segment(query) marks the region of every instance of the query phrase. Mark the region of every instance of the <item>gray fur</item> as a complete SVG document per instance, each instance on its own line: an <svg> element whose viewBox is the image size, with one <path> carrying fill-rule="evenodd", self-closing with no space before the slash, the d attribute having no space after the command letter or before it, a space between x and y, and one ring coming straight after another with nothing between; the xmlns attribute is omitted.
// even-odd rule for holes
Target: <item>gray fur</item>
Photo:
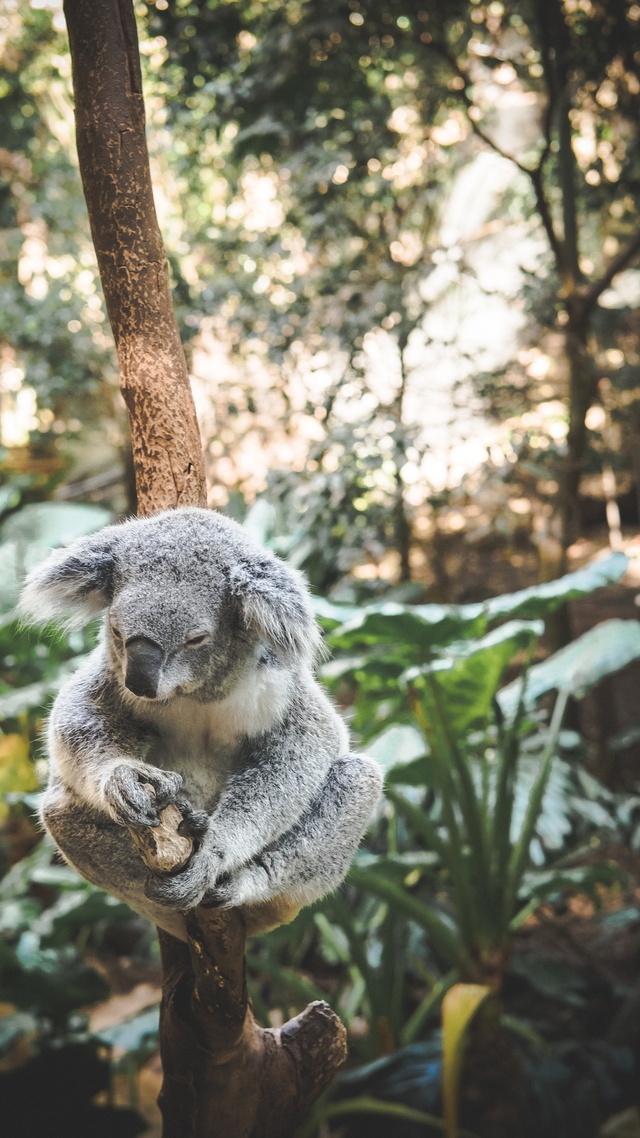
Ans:
<svg viewBox="0 0 640 1138"><path fill-rule="evenodd" d="M321 641L300 576L251 540L235 522L208 510L182 509L113 526L51 555L27 580L20 605L24 618L39 624L53 619L72 627L107 608L102 642L56 698L49 722L50 781L43 802L43 819L69 861L86 877L107 889L175 935L184 936L183 912L201 902L225 906L298 908L336 888L345 874L380 795L381 773L373 761L350 753L346 727L315 680L311 669ZM158 825L158 809L177 801L197 845L186 870L170 877L147 874L125 828ZM271 922L263 916L249 922L252 932ZM142 784L154 786L154 802Z"/></svg>

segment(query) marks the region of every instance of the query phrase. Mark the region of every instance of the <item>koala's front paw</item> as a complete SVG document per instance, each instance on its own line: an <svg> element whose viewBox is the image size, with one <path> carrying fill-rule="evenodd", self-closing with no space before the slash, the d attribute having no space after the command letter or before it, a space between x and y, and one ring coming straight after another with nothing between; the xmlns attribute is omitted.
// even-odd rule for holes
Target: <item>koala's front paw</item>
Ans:
<svg viewBox="0 0 640 1138"><path fill-rule="evenodd" d="M206 892L211 880L210 864L205 854L196 852L185 869L178 873L171 875L148 874L144 888L145 895L151 900L165 907L182 911L193 908L199 904Z"/></svg>
<svg viewBox="0 0 640 1138"><path fill-rule="evenodd" d="M174 801L182 786L182 777L174 772L164 772L151 767L143 771L124 763L115 768L104 786L104 794L108 810L115 822L122 826L131 826L135 828L154 827L159 825L159 811L165 806ZM153 787L153 794L144 788L145 783Z"/></svg>
<svg viewBox="0 0 640 1138"><path fill-rule="evenodd" d="M178 833L184 836L192 838L197 841L202 840L208 832L210 824L210 816L205 812L194 808L187 800L181 799L176 799L176 805L182 813L183 819L178 828Z"/></svg>

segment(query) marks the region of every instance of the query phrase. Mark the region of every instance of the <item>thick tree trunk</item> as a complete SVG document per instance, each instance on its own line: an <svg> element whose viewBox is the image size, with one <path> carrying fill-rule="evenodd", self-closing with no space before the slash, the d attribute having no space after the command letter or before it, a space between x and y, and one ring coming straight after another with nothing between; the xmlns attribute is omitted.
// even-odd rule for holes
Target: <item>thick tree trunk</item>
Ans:
<svg viewBox="0 0 640 1138"><path fill-rule="evenodd" d="M64 6L71 46L76 113L76 136L81 175L108 313L118 353L122 392L129 411L139 513L146 514L174 506L207 504L201 443L184 355L173 310L166 257L155 211L145 134L145 117L135 19L131 0L67 0Z"/></svg>
<svg viewBox="0 0 640 1138"><path fill-rule="evenodd" d="M166 259L154 208L145 135L137 35L131 0L64 0L72 54L79 162L98 263L120 364L122 388L130 418L139 513L144 514L181 505L207 505L201 445L186 366L173 311ZM201 908L190 914L188 945L161 932L163 979L161 1034L164 1081L160 1098L165 1138L287 1138L346 1058L345 1028L327 1005L318 1002L277 1031L257 1027L247 997L244 960L245 928L240 912L217 913ZM162 812L169 846L157 831L138 848L149 868L175 869L190 853L175 842L175 808Z"/></svg>

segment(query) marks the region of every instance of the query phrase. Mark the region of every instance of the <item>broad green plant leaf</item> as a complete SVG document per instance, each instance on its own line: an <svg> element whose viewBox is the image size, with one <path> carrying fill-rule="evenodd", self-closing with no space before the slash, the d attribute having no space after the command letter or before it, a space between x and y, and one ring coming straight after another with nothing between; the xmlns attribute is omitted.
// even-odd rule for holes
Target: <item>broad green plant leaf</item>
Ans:
<svg viewBox="0 0 640 1138"><path fill-rule="evenodd" d="M530 669L527 678L525 701L527 707L533 707L542 696L553 690L564 690L577 699L582 699L589 690L608 676L613 674L640 657L640 623L633 620L612 619L597 625L547 659ZM514 711L521 692L521 681L515 681L503 689L498 696L500 705L505 715L510 716Z"/></svg>
<svg viewBox="0 0 640 1138"><path fill-rule="evenodd" d="M483 1003L492 994L492 989L486 985L470 984L456 984L445 994L442 1004L443 1087L443 1100L446 1138L459 1138L458 1117L458 1100L460 1076L467 1031L473 1018Z"/></svg>
<svg viewBox="0 0 640 1138"><path fill-rule="evenodd" d="M417 759L424 757L426 750L425 741L420 731L414 726L407 724L392 724L367 744L367 753L377 761L385 773L394 770L398 773L403 767Z"/></svg>
<svg viewBox="0 0 640 1138"><path fill-rule="evenodd" d="M122 1068L141 1067L157 1049L159 1033L159 1005L152 1005L131 1017L99 1032L98 1038L115 1050L115 1069Z"/></svg>
<svg viewBox="0 0 640 1138"><path fill-rule="evenodd" d="M464 606L431 605L411 606L390 602L382 604L364 606L346 623L334 629L331 634L331 643L337 647L348 648L358 644L380 645L385 644L417 647L423 656L454 641L481 634L486 626L485 611L483 604Z"/></svg>
<svg viewBox="0 0 640 1138"><path fill-rule="evenodd" d="M461 740L471 728L485 726L491 710L493 700L503 672L518 650L529 648L544 631L540 621L526 622L513 621L499 627L477 641L453 645L447 658L407 670L400 681L419 695L429 745L436 746L439 735L438 724L444 712L447 719L447 728L456 739Z"/></svg>
<svg viewBox="0 0 640 1138"><path fill-rule="evenodd" d="M6 520L0 529L0 612L16 604L19 589L25 574L47 555L50 549L66 544L77 538L98 530L110 522L112 515L102 507L86 504L45 502L26 505Z"/></svg>
<svg viewBox="0 0 640 1138"><path fill-rule="evenodd" d="M431 604L409 605L390 602L363 606L333 604L321 598L314 598L314 609L320 618L333 625L330 635L331 644L344 650L359 645L375 645L386 644L418 649L423 659L456 641L483 635L491 625L508 617L530 620L540 619L555 611L568 601L590 594L599 588L619 580L626 570L629 560L623 553L613 553L608 557L558 579L483 602L460 606Z"/></svg>
<svg viewBox="0 0 640 1138"><path fill-rule="evenodd" d="M542 618L555 611L567 602L590 594L602 587L616 582L624 575L629 563L627 556L620 552L615 552L605 558L595 561L584 568L549 582L544 583L510 594L506 594L492 599L486 603L485 609L489 622L506 617L525 619Z"/></svg>

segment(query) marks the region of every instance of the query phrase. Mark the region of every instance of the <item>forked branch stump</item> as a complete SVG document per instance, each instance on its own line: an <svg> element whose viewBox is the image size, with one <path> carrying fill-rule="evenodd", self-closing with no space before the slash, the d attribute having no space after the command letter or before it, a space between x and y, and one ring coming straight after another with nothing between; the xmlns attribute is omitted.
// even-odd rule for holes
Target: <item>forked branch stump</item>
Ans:
<svg viewBox="0 0 640 1138"><path fill-rule="evenodd" d="M188 374L173 310L166 259L154 207L147 149L137 34L132 0L64 0L72 57L79 163L97 259L120 366L121 386L130 419L139 514L147 514L181 505L207 505L202 450ZM245 930L241 912L216 913L200 907L188 916L188 944L160 932L163 972L163 993L160 1034L164 1079L160 1099L164 1138L288 1138L346 1058L346 1036L341 1022L324 1002L316 1003L278 1030L258 1028L247 997L244 951ZM138 842L142 858L150 868L169 872L183 865L190 852L176 833L179 817L163 810L162 827Z"/></svg>

